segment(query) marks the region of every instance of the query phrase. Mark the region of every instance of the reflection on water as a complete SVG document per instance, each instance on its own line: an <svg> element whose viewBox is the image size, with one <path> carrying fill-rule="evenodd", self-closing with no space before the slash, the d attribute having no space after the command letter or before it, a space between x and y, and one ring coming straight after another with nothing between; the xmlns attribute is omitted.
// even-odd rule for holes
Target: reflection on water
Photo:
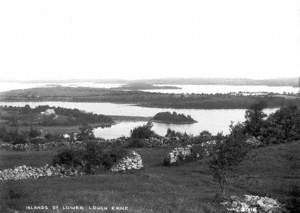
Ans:
<svg viewBox="0 0 300 213"><path fill-rule="evenodd" d="M211 110L197 109L183 109L161 108L153 108L143 107L125 104L101 103L53 102L0 102L0 105L25 106L28 103L32 108L41 105L58 106L68 108L76 108L82 110L99 114L114 115L147 116L145 117L154 116L157 112L168 111L174 111L192 116L198 123L182 125L170 124L154 123L153 130L160 135L165 135L168 128L178 131L196 135L202 131L207 130L214 134L223 131L223 133L228 133L230 122L236 122L243 121L245 110L243 109L215 109ZM116 138L122 136L129 136L131 129L144 124L147 122L123 122L114 125L109 128L99 128L95 130L96 136L106 138ZM275 111L277 109L267 109L264 111L268 114Z"/></svg>
<svg viewBox="0 0 300 213"><path fill-rule="evenodd" d="M127 136L126 137L130 135L130 131L136 127L139 126L146 124L146 122L138 121L136 122L124 122L118 123L109 128L102 128L100 127L95 129L94 132L94 133L96 137L100 137L106 139L111 139L123 136Z"/></svg>

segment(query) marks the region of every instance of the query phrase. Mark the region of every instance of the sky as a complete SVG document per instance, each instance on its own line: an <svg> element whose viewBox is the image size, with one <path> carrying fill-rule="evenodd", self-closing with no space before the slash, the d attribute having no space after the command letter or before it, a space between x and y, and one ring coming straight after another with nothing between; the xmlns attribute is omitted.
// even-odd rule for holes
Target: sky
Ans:
<svg viewBox="0 0 300 213"><path fill-rule="evenodd" d="M198 77L253 78L257 79L300 76L300 0L192 0L153 0L149 1L141 0L87 0L83 1L73 0L35 0L0 0L0 80L25 80L104 79L112 78L131 79L179 77L191 78Z"/></svg>

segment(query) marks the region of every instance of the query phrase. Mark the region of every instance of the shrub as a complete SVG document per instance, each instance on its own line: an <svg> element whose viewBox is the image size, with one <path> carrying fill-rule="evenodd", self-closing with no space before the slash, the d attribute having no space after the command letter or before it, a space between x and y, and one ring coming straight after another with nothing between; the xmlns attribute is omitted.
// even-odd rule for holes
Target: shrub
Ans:
<svg viewBox="0 0 300 213"><path fill-rule="evenodd" d="M106 169L110 169L113 165L128 154L129 154L129 151L119 147L113 147L108 149L107 149L104 154L102 164Z"/></svg>
<svg viewBox="0 0 300 213"><path fill-rule="evenodd" d="M56 164L75 168L89 174L94 174L96 171L96 169L103 166L105 169L109 169L117 162L126 155L128 154L128 151L123 149L122 147L115 147L109 146L109 148L107 144L100 143L96 141L87 141L85 148L74 148L74 147L62 150L53 158L53 165L57 165Z"/></svg>
<svg viewBox="0 0 300 213"><path fill-rule="evenodd" d="M282 108L278 110L274 113L269 116L265 122L265 126L262 128L261 135L265 144L280 143L282 143L295 140L299 140L300 138L300 110L296 107L298 106L288 106Z"/></svg>
<svg viewBox="0 0 300 213"><path fill-rule="evenodd" d="M146 146L145 141L143 139L137 138L133 138L129 139L128 143L128 147L131 148L142 148Z"/></svg>
<svg viewBox="0 0 300 213"><path fill-rule="evenodd" d="M96 168L97 168L102 165L103 158L104 152L104 148L103 144L91 141L92 142L88 142L86 148L86 152L84 156L85 163L84 168L85 166L85 172L90 173L95 173Z"/></svg>
<svg viewBox="0 0 300 213"><path fill-rule="evenodd" d="M131 131L131 138L148 139L153 136L155 136L155 133L151 130L152 126L152 125L147 124L139 127L137 127L132 130Z"/></svg>
<svg viewBox="0 0 300 213"><path fill-rule="evenodd" d="M74 167L72 168L80 167L84 168L85 164L84 159L85 161L85 156L86 152L84 150L72 148L66 148L68 149L64 149L54 156L53 161L53 165L57 165L55 164L62 165L68 167Z"/></svg>
<svg viewBox="0 0 300 213"><path fill-rule="evenodd" d="M13 142L11 142L15 145L16 144L23 144L28 143L27 136L24 134L20 134L16 133L16 134L12 136L13 140Z"/></svg>

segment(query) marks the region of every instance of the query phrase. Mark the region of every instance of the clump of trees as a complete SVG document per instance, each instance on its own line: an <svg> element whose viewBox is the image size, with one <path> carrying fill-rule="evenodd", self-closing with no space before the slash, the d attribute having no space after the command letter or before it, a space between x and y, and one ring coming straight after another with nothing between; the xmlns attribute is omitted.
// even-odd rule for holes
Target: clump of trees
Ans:
<svg viewBox="0 0 300 213"><path fill-rule="evenodd" d="M151 137L157 136L156 135L152 129L151 130L152 126L149 122L148 124L134 128L135 129L131 130L131 138L138 139L149 139Z"/></svg>
<svg viewBox="0 0 300 213"><path fill-rule="evenodd" d="M213 177L219 184L222 197L224 197L228 173L243 160L247 153L252 147L246 140L250 137L255 137L261 140L262 144L266 146L271 144L284 143L300 139L300 109L296 106L291 105L283 107L268 116L263 111L266 105L262 102L260 102L253 105L247 110L245 115L246 121L235 125L231 125L231 130L229 135L218 138L216 136L216 145L211 158L209 162L209 166L212 172Z"/></svg>
<svg viewBox="0 0 300 213"><path fill-rule="evenodd" d="M246 120L244 123L244 134L257 137L262 141L264 145L272 144L283 143L300 139L300 109L295 105L289 105L281 108L268 116L263 112L265 105L262 103L257 103L247 110L245 116Z"/></svg>
<svg viewBox="0 0 300 213"><path fill-rule="evenodd" d="M21 131L17 128L9 130L3 126L1 127L0 128L0 139L3 141L14 144L23 144L36 141L35 140L35 139L41 136L41 131L37 130L39 129L31 128L25 132L25 130Z"/></svg>
<svg viewBox="0 0 300 213"><path fill-rule="evenodd" d="M127 147L132 148L141 148L146 146L145 139L148 139L152 137L156 137L157 136L151 128L152 128L152 124L150 123L147 124L142 126L140 126L135 128L131 130L131 135L128 141L127 142Z"/></svg>
<svg viewBox="0 0 300 213"><path fill-rule="evenodd" d="M90 174L95 174L98 169L105 169L105 170L109 169L116 163L121 159L126 156L129 152L121 147L114 146L110 144L100 143L94 140L86 141L86 145L82 147L75 147L64 149L58 152L54 157L52 163L54 165L61 165L67 167L74 168L85 173Z"/></svg>
<svg viewBox="0 0 300 213"><path fill-rule="evenodd" d="M156 114L152 119L155 121L166 123L182 124L195 123L196 121L189 115L185 115L180 113L174 112L160 112Z"/></svg>
<svg viewBox="0 0 300 213"><path fill-rule="evenodd" d="M0 107L0 111L4 112L1 116L2 119L7 121L11 126L22 125L41 125L45 126L62 125L76 125L84 123L102 123L106 125L110 125L114 122L112 118L108 116L104 115L85 112L81 111L77 109L70 109L59 107L51 107L47 105L42 105L32 108L28 105L23 106L25 107L3 106ZM47 115L42 115L42 113L49 109L53 109L55 112L55 114Z"/></svg>

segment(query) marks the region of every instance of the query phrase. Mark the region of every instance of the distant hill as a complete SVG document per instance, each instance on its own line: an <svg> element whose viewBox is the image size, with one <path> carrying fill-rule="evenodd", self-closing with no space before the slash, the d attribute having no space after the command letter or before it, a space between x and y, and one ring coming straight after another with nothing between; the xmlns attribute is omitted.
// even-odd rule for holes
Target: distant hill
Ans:
<svg viewBox="0 0 300 213"><path fill-rule="evenodd" d="M184 84L205 85L256 85L277 86L292 86L296 87L299 86L298 79L298 78L294 77L296 78L284 78L268 79L264 79L260 80L254 79L240 78L242 79L234 78L171 78L157 79L137 80L134 82L142 82L147 81L147 83L152 84Z"/></svg>
<svg viewBox="0 0 300 213"><path fill-rule="evenodd" d="M110 83L131 84L135 84L139 83L148 84L184 84L207 85L256 85L279 86L292 86L296 87L299 86L299 77L284 78L264 79L260 79L238 78L179 78L173 77L175 78L165 78L143 79L136 80L114 79L79 79L57 80L44 80L24 81L0 80L0 82L6 82L41 83L78 83L83 82L106 83Z"/></svg>

